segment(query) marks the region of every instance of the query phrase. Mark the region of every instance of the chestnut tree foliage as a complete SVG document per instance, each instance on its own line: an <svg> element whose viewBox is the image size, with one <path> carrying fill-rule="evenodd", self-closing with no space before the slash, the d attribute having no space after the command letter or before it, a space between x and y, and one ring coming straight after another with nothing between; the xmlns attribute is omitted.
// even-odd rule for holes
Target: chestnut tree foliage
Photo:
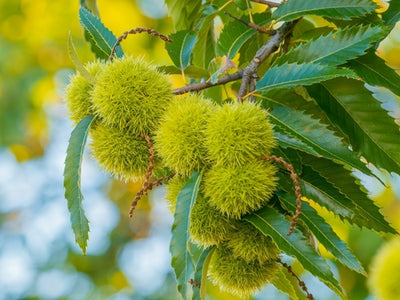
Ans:
<svg viewBox="0 0 400 300"><path fill-rule="evenodd" d="M371 167L400 175L400 139L399 126L365 85L383 87L400 97L400 76L375 53L378 45L389 33L400 17L398 1L391 1L388 9L382 15L376 12L378 6L371 0L291 0L278 4L267 1L233 0L202 1L198 0L165 0L176 30L167 37L150 29L136 28L118 38L101 21L94 1L82 1L79 16L85 37L98 60L93 67L80 62L71 38L68 42L69 51L79 73L89 88L97 84L96 70L126 56L120 44L129 34L146 32L165 39L165 48L174 64L155 67L160 74L182 74L188 84L171 91L175 95L196 93L197 101L208 99L204 106L230 107L251 103L268 115L272 130L271 153L257 153L257 146L251 156L258 157L273 167L276 186L268 197L263 199L262 207L239 216L243 232L257 233L273 253L268 259L268 265L273 275L259 285L272 284L294 299L314 298L288 265L282 261L284 254L297 260L306 270L326 283L335 293L344 298L345 293L326 260L319 253L315 240L325 247L339 262L355 272L367 274L359 261L328 224L309 203L313 201L349 223L378 232L397 234L367 194L355 172L379 178L379 174L372 173ZM204 173L209 166L205 165L179 177L180 185L175 195L174 218L170 248L178 289L183 299L205 299L208 270L215 274L217 267L230 273L239 260L247 261L244 266L235 266L238 270L259 264L248 259L244 246L233 242L233 234L226 247L219 251L220 245L204 247L193 242L191 235L191 213L203 189L222 195L224 175L220 172L221 181L206 181ZM96 113L73 115L76 126L71 135L65 164L64 183L75 238L84 253L87 245L89 226L82 206L83 196L80 189L80 167L84 148L91 127L99 127ZM178 176L172 169L152 165L157 154L152 148L153 137L142 136L145 152L149 160L143 186L136 200L153 187ZM240 187L262 193L262 180L249 172L251 186ZM262 128L239 116L235 121L245 127ZM95 97L97 89L94 93L71 95L78 103L81 97ZM237 291L247 284L237 277L236 294L245 295ZM134 123L135 115L120 114L118 120L130 119ZM224 252L237 251L236 259L224 257ZM205 118L203 113L193 114L194 122ZM232 126L228 123L212 125L216 128ZM135 82L121 82L121 86L135 85ZM207 206L199 213L207 216ZM266 270L260 269L257 276Z"/></svg>

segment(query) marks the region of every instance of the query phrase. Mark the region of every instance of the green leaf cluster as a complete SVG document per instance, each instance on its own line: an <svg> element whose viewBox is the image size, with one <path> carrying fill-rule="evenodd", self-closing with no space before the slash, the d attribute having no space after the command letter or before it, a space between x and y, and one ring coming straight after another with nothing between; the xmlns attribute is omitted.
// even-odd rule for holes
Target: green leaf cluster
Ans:
<svg viewBox="0 0 400 300"><path fill-rule="evenodd" d="M158 68L169 74L180 74L191 84L213 87L199 91L200 95L176 98L175 107L164 118L160 127L165 132L155 138L166 165L179 173L169 186L168 197L174 216L170 249L179 292L184 299L205 299L208 268L214 282L222 289L246 297L268 282L295 299L304 299L294 280L278 260L285 254L294 258L309 272L323 281L343 299L347 296L326 260L317 251L311 240L317 241L333 254L337 262L358 273L365 275L365 270L357 258L315 207L322 206L349 224L383 233L397 234L360 183L359 176L374 176L381 180L380 172L371 172L371 166L381 171L400 174L400 130L394 119L369 90L370 86L385 88L391 93L400 95L400 76L376 52L377 47L400 18L398 1L390 1L388 10L381 15L376 14L377 5L371 0L290 0L273 9L267 7L262 14L251 1L186 1L166 0L176 31L169 35L174 42L165 46L172 64ZM80 163L91 117L84 117L72 133L67 155L64 184L74 232L79 245L85 250L88 235L87 221L82 208L83 197L80 191ZM251 100L257 104L229 104L239 91L240 83L217 84L218 80L257 62L264 46L276 37L272 32L282 24L291 29L273 49L268 57L257 65L258 77L254 76L248 86L251 91L240 100ZM79 14L86 38L97 58L107 59L117 39L94 14L81 7ZM287 236L291 219L296 214L296 187L286 165L277 164L261 167L255 162L272 154L284 159L296 172L302 196L302 211L292 234ZM90 85L95 76L81 65L70 41L70 52L81 75ZM221 218L219 239L211 242L210 236L217 236L217 228L209 227L213 218ZM191 227L191 220L199 227L210 229L205 239ZM131 105L119 116L117 120L130 119ZM194 110L186 109L185 105L192 97L197 99ZM234 62L234 68L228 68L217 61ZM255 194L263 200L254 204L249 200ZM264 260L258 257L268 248L267 254L271 256ZM240 272L247 272L252 280L245 280ZM117 47L116 57L123 57L122 49ZM201 289L188 284L192 280L201 285ZM274 274L261 279L256 274ZM255 30L260 26L271 35ZM161 111L167 109L166 103L160 104ZM225 11L241 20L230 18ZM266 117L267 110L269 124L263 123ZM271 181L266 186L264 177ZM232 236L231 240L225 237L228 233Z"/></svg>

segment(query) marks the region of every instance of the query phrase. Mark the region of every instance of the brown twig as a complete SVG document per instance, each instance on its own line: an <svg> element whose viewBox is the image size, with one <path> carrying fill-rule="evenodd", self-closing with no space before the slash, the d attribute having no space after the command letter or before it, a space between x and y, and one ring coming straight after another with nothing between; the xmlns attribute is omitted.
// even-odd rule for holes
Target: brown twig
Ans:
<svg viewBox="0 0 400 300"><path fill-rule="evenodd" d="M252 78L257 72L258 68L263 61L274 52L278 49L282 41L285 37L293 28L296 22L290 22L288 23L284 23L280 28L276 30L275 34L269 39L267 43L262 46L258 51L248 66L244 70L241 84L237 98L238 102L242 102L243 98L246 94L247 89L250 82Z"/></svg>
<svg viewBox="0 0 400 300"><path fill-rule="evenodd" d="M150 155L149 158L149 164L145 174L145 176L141 189L136 195L134 199L131 204L129 212L129 217L131 218L138 202L142 196L142 195L146 194L149 188L150 184L150 179L154 166L154 162L155 152L153 148L153 145L151 141L149 136L142 134L141 133L141 137L145 139L147 143L149 150Z"/></svg>
<svg viewBox="0 0 400 300"><path fill-rule="evenodd" d="M200 82L202 83L190 84L180 88L175 89L173 92L176 95L184 94L189 92L198 91L205 89L209 87L215 86L228 83L229 82L241 79L241 78L243 74L243 69L242 69L232 74L229 74L225 76L218 79L215 83L211 83L210 81Z"/></svg>
<svg viewBox="0 0 400 300"><path fill-rule="evenodd" d="M149 161L149 165L146 172L145 179L139 192L136 193L136 195L131 204L131 207L129 211L129 217L132 218L133 212L135 210L136 206L140 199L155 187L161 185L165 182L170 180L171 179L175 176L175 172L172 173L165 177L160 178L155 181L151 182L149 182L149 178L150 178L153 167L152 159L154 159L154 156L152 157L154 151L150 152L150 146L149 149L150 154ZM151 142L149 143L148 141L148 145L151 144L151 147L152 146Z"/></svg>
<svg viewBox="0 0 400 300"><path fill-rule="evenodd" d="M163 183L168 181L173 178L176 174L177 173L171 173L171 174L165 177L160 178L155 181L150 183L148 187L147 191L145 191L144 195L146 195L150 189L151 191L152 189L153 188L162 185Z"/></svg>
<svg viewBox="0 0 400 300"><path fill-rule="evenodd" d="M238 95L238 101L241 102L243 97L246 93L247 88L252 78L257 78L257 70L260 64L271 54L278 49L280 44L286 35L294 28L295 22L289 23L284 23L280 28L276 30L275 34L269 39L267 43L258 50L255 56L247 67L239 70L233 74L229 74L225 76L220 78L214 83L207 81L199 83L194 84L190 84L180 88L175 89L173 92L176 95L184 94L190 92L199 91L211 87L242 79L242 83Z"/></svg>
<svg viewBox="0 0 400 300"><path fill-rule="evenodd" d="M201 288L201 285L193 280L194 279L189 279L188 283L198 288Z"/></svg>
<svg viewBox="0 0 400 300"><path fill-rule="evenodd" d="M307 299L312 300L314 300L314 298L312 294L308 292L308 290L304 281L301 280L293 271L291 266L283 262L282 261L280 258L277 258L276 261L281 264L284 268L286 268L289 273L294 277L295 277L298 282L298 284L300 287L306 294Z"/></svg>
<svg viewBox="0 0 400 300"><path fill-rule="evenodd" d="M163 40L167 42L172 42L172 40L166 36L160 33L153 29L149 28L146 28L139 27L126 31L120 36L118 38L112 49L110 54L109 59L111 62L113 60L116 49L124 39L126 39L129 34L135 34L145 32L151 35L158 37Z"/></svg>
<svg viewBox="0 0 400 300"><path fill-rule="evenodd" d="M302 195L300 186L298 180L298 176L296 172L294 170L293 166L285 161L282 157L278 157L274 155L272 155L268 157L263 157L264 161L269 161L273 160L278 163L281 163L285 168L287 170L290 172L290 176L293 182L295 188L296 204L296 209L295 214L292 219L290 225L289 231L288 231L287 235L290 235L293 231L296 224L298 218L301 214L301 201Z"/></svg>
<svg viewBox="0 0 400 300"><path fill-rule="evenodd" d="M262 33L268 34L270 35L274 35L276 32L276 30L270 30L262 27L254 23L250 22L248 22L233 15L228 12L224 12L225 14L234 19L246 25L247 26L252 28Z"/></svg>
<svg viewBox="0 0 400 300"><path fill-rule="evenodd" d="M272 1L258 0L250 0L253 2L257 3L264 4L270 7L279 7L280 5L279 3L271 2Z"/></svg>

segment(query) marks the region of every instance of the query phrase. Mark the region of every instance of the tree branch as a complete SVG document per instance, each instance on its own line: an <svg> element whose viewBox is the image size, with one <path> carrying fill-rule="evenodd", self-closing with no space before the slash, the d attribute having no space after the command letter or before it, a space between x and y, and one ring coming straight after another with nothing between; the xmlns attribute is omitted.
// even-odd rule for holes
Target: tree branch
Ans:
<svg viewBox="0 0 400 300"><path fill-rule="evenodd" d="M259 49L254 57L248 66L244 70L241 84L237 98L239 102L241 102L246 93L249 84L251 80L258 77L257 72L258 68L263 61L270 55L278 49L280 44L285 37L293 28L295 23L291 22L289 23L284 23L268 41L268 42Z"/></svg>
<svg viewBox="0 0 400 300"><path fill-rule="evenodd" d="M257 71L260 64L270 55L278 49L282 41L288 33L292 30L294 26L296 21L295 22L285 23L278 29L276 31L274 35L269 39L267 43L260 48L250 63L246 68L241 69L234 73L225 76L220 78L214 83L208 81L194 84L190 84L180 88L175 89L173 92L176 95L184 94L189 92L198 91L211 87L242 79L241 87L240 87L238 95L238 101L241 101L245 94L246 94L247 88L250 84L250 89L254 89L254 85L250 82L258 79Z"/></svg>
<svg viewBox="0 0 400 300"><path fill-rule="evenodd" d="M190 84L180 88L175 89L173 92L176 95L184 94L189 92L198 91L211 87L223 84L241 79L243 74L243 69L242 69L232 74L227 75L218 79L215 83L212 83L208 81L203 82L194 84Z"/></svg>

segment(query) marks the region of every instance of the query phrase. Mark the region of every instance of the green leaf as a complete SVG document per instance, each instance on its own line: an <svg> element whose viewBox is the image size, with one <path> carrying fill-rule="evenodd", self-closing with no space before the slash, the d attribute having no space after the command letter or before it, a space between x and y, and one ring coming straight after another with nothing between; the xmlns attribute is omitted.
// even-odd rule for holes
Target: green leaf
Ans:
<svg viewBox="0 0 400 300"><path fill-rule="evenodd" d="M84 8L79 8L79 15L81 24L85 32L85 36L86 40L91 44L91 48L94 53L98 58L107 60L111 53L112 48L117 41L117 39L114 35L109 29L104 26L100 19ZM124 55L121 47L119 45L116 49L116 56L121 57Z"/></svg>
<svg viewBox="0 0 400 300"><path fill-rule="evenodd" d="M376 55L374 50L371 49L364 55L348 62L346 66L350 67L361 79L370 85L375 86L381 86L390 89L394 93L400 97L400 77L397 72L388 66L386 64L384 60Z"/></svg>
<svg viewBox="0 0 400 300"><path fill-rule="evenodd" d="M389 8L382 14L382 18L385 22L386 25L390 26L394 26L400 19L400 2L397 0L391 0L389 3Z"/></svg>
<svg viewBox="0 0 400 300"><path fill-rule="evenodd" d="M342 76L349 77L356 77L354 73L350 70L344 69L338 69L334 67L308 63L301 64L293 63L291 64L285 64L278 66L274 66L268 70L256 85L256 91L261 91L265 89L283 88L287 89L295 87L299 85L309 85L330 79Z"/></svg>
<svg viewBox="0 0 400 300"><path fill-rule="evenodd" d="M282 250L287 254L296 258L303 266L306 269L314 275L318 277L323 281L337 293L343 295L342 289L337 281L334 277L327 262L322 257L317 254L310 244L307 238L296 228L294 229L292 234L288 236L287 233L290 226L290 222L286 220L284 216L280 214L273 209L265 206L264 208L248 216L244 217L244 219L252 224L266 236L270 236L279 247Z"/></svg>
<svg viewBox="0 0 400 300"><path fill-rule="evenodd" d="M239 9L243 10L247 10L248 9L248 5L247 1L249 0L233 0L235 4Z"/></svg>
<svg viewBox="0 0 400 300"><path fill-rule="evenodd" d="M178 284L178 290L183 299L187 299L188 282L190 279L193 272L193 266L190 251L190 235L189 231L190 217L190 213L196 199L202 176L200 172L194 172L187 183L186 183L178 194L173 223L171 231L172 235L170 243L170 252L172 257L171 264L174 270Z"/></svg>
<svg viewBox="0 0 400 300"><path fill-rule="evenodd" d="M172 18L174 22L175 29L178 30L188 29L192 29L193 25L197 19L201 5L202 0L166 0L165 2L167 5L169 14Z"/></svg>
<svg viewBox="0 0 400 300"><path fill-rule="evenodd" d="M271 284L272 284L279 290L284 293L288 295L290 299L296 300L300 299L299 298L296 292L296 288L293 286L292 281L289 280L287 276L287 271L281 265L273 278L272 277ZM305 295L303 299L306 299Z"/></svg>
<svg viewBox="0 0 400 300"><path fill-rule="evenodd" d="M351 172L342 166L324 158L314 159L316 158L301 152L301 159L304 164L309 166L327 181L337 188L339 192L352 202L355 208L351 208L356 213L350 221L361 227L363 226L370 229L380 232L397 233L388 223L380 213L379 209L372 200L368 198L367 193L359 182L359 180L354 177Z"/></svg>
<svg viewBox="0 0 400 300"><path fill-rule="evenodd" d="M67 46L69 55L77 70L89 83L94 84L95 84L95 80L89 73L83 65L81 61L80 60L75 48L72 40L71 33L69 33L68 40L68 44Z"/></svg>
<svg viewBox="0 0 400 300"><path fill-rule="evenodd" d="M71 223L77 244L78 244L84 254L86 254L86 250L88 238L89 226L88 221L85 215L82 203L84 199L80 187L81 162L82 162L83 153L87 138L90 126L94 118L93 116L86 116L78 123L72 132L69 141L65 163L64 174L64 179L65 197L67 200Z"/></svg>
<svg viewBox="0 0 400 300"><path fill-rule="evenodd" d="M362 82L355 80L343 80L339 79L320 84L309 88L310 95L314 97L323 110L325 110L331 121L339 127L344 133L348 135L354 150L361 153L367 160L378 167L383 168L390 172L395 172L400 174L400 137L399 126L395 124L394 119L382 108L380 103L371 94L364 86Z"/></svg>
<svg viewBox="0 0 400 300"><path fill-rule="evenodd" d="M280 5L276 11L274 11L272 17L278 21L288 21L307 15L315 15L348 20L351 18L364 15L373 11L379 7L371 0L320 0L316 1L302 0L290 0Z"/></svg>
<svg viewBox="0 0 400 300"><path fill-rule="evenodd" d="M235 56L244 44L258 32L255 29L251 28L240 22L235 20L225 25L220 35L216 45L216 55L221 56L227 55L231 60ZM264 13L262 14L257 14L253 15L254 21L258 26L264 26L271 22L270 17ZM249 21L249 17L243 18L245 21Z"/></svg>
<svg viewBox="0 0 400 300"><path fill-rule="evenodd" d="M190 56L196 41L197 41L197 37L195 32L187 30L183 30L170 35L170 37L173 41L173 43L166 43L166 48L169 55L175 66L182 70L186 68L190 61Z"/></svg>
<svg viewBox="0 0 400 300"><path fill-rule="evenodd" d="M335 19L327 17L325 18L328 22L333 23L336 27L340 28L344 28L348 27L366 25L384 25L380 16L374 11L365 15L353 18L351 20Z"/></svg>
<svg viewBox="0 0 400 300"><path fill-rule="evenodd" d="M342 132L331 123L329 119L313 98L308 95L308 92L305 87L300 86L293 89L279 89L269 90L263 91L259 97L262 98L261 105L269 111L275 107L280 106L287 106L296 110L301 111L308 115L318 118L321 123L326 124L329 129L335 132L335 134L342 134Z"/></svg>
<svg viewBox="0 0 400 300"><path fill-rule="evenodd" d="M203 9L204 18L203 18L200 29L199 29L197 34L198 38L193 49L193 62L195 65L205 69L207 69L209 63L215 56L214 42L212 37L213 33L212 31L213 27L213 19L217 16L219 12L218 8L212 5L209 5Z"/></svg>
<svg viewBox="0 0 400 300"><path fill-rule="evenodd" d="M278 65L285 63L283 62L291 63L295 62L300 63L317 63L335 66L343 64L347 61L362 55L370 46L373 43L384 37L387 33L387 28L376 26L355 26L353 27L347 28L330 33L324 36L321 36L315 40L306 43L302 43L291 49L287 54L280 57L275 63Z"/></svg>
<svg viewBox="0 0 400 300"><path fill-rule="evenodd" d="M303 166L303 173L299 179L299 183L301 187L302 196L312 200L343 218L350 220L355 217L355 213L356 209L354 204L337 190L335 187L319 174L308 166ZM279 184L282 190L289 192L294 192L293 182L288 174L279 173L278 175L280 180Z"/></svg>
<svg viewBox="0 0 400 300"><path fill-rule="evenodd" d="M95 16L100 17L99 11L97 5L96 0L80 0L80 5L86 9L94 14Z"/></svg>
<svg viewBox="0 0 400 300"><path fill-rule="evenodd" d="M343 264L355 271L364 275L367 274L357 259L346 246L345 242L338 237L329 224L327 224L323 218L319 216L315 210L306 202L302 202L302 212L299 218L315 236L322 245L338 260ZM287 209L293 213L296 211L296 200L295 196L288 194L283 194L279 196L280 201L284 204Z"/></svg>
<svg viewBox="0 0 400 300"><path fill-rule="evenodd" d="M215 247L210 247L208 248L204 249L200 256L196 265L194 277L194 281L197 283L200 283L200 288L196 287L193 288L193 295L192 300L205 300L206 295L207 275L209 264L212 256L215 249Z"/></svg>
<svg viewBox="0 0 400 300"><path fill-rule="evenodd" d="M347 146L343 144L341 138L335 136L333 132L326 127L326 125L322 124L317 120L306 114L287 107L277 107L269 114L269 119L274 125L275 132L286 135L299 141L307 147L303 147L293 144L293 148L315 155L317 154L326 158L332 159L339 163L351 166L367 174L371 174L370 170L361 162L354 152L350 151ZM311 147L313 151L309 151Z"/></svg>

